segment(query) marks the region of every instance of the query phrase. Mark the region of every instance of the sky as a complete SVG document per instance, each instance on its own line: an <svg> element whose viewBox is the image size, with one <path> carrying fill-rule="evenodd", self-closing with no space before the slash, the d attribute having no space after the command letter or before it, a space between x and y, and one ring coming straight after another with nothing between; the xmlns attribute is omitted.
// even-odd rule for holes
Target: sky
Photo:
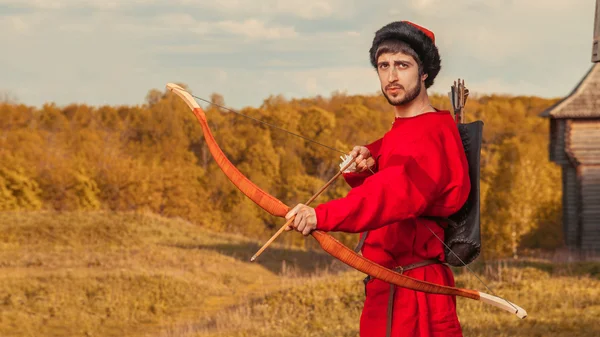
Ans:
<svg viewBox="0 0 600 337"><path fill-rule="evenodd" d="M442 60L442 69L429 93L446 93L456 78L462 78L471 92L560 97L568 95L590 67L595 7L595 0L377 0L121 0L0 0L0 94L14 98L21 103L38 106L51 101L61 106L73 103L124 105L143 104L150 89L163 90L168 82L185 83L196 96L207 98L213 93L220 93L229 107L258 106L271 95L282 95L287 98L327 96L336 91L352 94L375 94L381 91L375 71L370 65L368 53L375 31L391 21L409 20L434 31Z"/></svg>

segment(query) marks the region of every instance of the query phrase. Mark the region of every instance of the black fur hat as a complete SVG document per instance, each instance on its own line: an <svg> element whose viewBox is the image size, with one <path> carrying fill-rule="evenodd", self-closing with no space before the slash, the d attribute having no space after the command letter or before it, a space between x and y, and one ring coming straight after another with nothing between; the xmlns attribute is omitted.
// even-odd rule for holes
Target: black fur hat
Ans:
<svg viewBox="0 0 600 337"><path fill-rule="evenodd" d="M369 51L371 64L377 69L376 53L379 46L383 41L394 39L400 40L408 44L418 55L423 66L423 73L428 74L424 84L428 89L434 82L434 80L441 68L441 61L438 50L435 44L435 35L430 31L413 23L406 21L396 21L388 24L377 31L373 40L372 46Z"/></svg>

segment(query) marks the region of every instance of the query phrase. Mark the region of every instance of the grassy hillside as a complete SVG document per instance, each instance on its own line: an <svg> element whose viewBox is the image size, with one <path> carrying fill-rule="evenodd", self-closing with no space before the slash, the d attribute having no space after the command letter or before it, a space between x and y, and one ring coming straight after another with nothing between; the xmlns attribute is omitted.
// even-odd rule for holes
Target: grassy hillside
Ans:
<svg viewBox="0 0 600 337"><path fill-rule="evenodd" d="M261 257L260 264L247 262L252 253L258 249L258 243L237 236L208 232L183 220L169 220L148 214L78 213L0 213L0 336L107 336L142 335L146 332L157 331L158 327L212 314L221 309L286 285L281 274L310 274L317 265L312 263L308 269L293 268L295 263L307 265L303 259L329 264L330 259L321 254L307 254L297 250L282 250L275 247ZM282 265L282 257L289 262Z"/></svg>
<svg viewBox="0 0 600 337"><path fill-rule="evenodd" d="M248 258L259 248L259 243L234 234L221 234L208 231L182 220L163 218L148 214L83 213L0 212L0 336L160 336L164 337L285 336L356 336L363 298L362 274L354 271L332 272L344 269L325 254L272 247L261 258L259 263L249 263ZM576 265L551 265L544 263L528 264L508 267L499 265L479 267L485 281L499 294L528 309L529 317L522 321L507 313L471 300L458 298L459 314L466 336L599 336L600 328L596 323L600 310L600 269L598 264ZM459 274L456 279L460 287L484 289L472 276Z"/></svg>
<svg viewBox="0 0 600 337"><path fill-rule="evenodd" d="M587 337L600 336L600 327L597 323L600 312L600 282L597 277L581 276L551 276L550 272L531 267L521 268L502 268L504 282L494 282L494 275L486 280L496 293L521 305L528 311L529 316L524 320L519 320L516 316L476 301L461 298L457 299L459 316L465 336L506 336L536 336ZM186 333L170 333L162 336L195 337L219 337L272 336L281 337L304 336L358 336L358 322L363 299L363 289L359 281L363 276L357 272L350 272L338 277L328 277L310 282L303 286L277 292L257 302L240 306L217 314L202 325L188 326ZM457 279L458 286L474 289L483 288L472 276L460 275Z"/></svg>

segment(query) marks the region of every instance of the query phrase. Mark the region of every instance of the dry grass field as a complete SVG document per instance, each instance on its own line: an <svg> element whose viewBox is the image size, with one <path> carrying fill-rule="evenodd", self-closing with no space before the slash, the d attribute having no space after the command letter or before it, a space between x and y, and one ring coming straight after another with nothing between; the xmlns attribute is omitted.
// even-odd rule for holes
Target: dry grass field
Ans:
<svg viewBox="0 0 600 337"><path fill-rule="evenodd" d="M362 274L345 268L324 253L287 249L276 245L268 250L256 264L247 261L261 244L238 235L209 232L182 220L162 218L151 214L13 212L2 212L0 216L0 336L160 336L164 337L269 336L357 336L359 317L363 299ZM600 263L552 264L545 262L474 266L497 294L518 303L528 311L529 317L522 321L507 313L471 300L458 298L459 316L466 336L600 336ZM473 276L456 271L458 286L486 291Z"/></svg>

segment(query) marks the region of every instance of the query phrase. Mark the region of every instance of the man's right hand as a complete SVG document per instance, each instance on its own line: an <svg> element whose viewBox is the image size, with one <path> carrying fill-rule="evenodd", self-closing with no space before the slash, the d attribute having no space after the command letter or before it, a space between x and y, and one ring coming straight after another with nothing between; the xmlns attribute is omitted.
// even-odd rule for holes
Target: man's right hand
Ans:
<svg viewBox="0 0 600 337"><path fill-rule="evenodd" d="M371 155L370 151L364 146L356 146L350 151L349 155L355 157L356 168L355 168L354 172L359 173L364 171L368 169L373 166L375 162Z"/></svg>

